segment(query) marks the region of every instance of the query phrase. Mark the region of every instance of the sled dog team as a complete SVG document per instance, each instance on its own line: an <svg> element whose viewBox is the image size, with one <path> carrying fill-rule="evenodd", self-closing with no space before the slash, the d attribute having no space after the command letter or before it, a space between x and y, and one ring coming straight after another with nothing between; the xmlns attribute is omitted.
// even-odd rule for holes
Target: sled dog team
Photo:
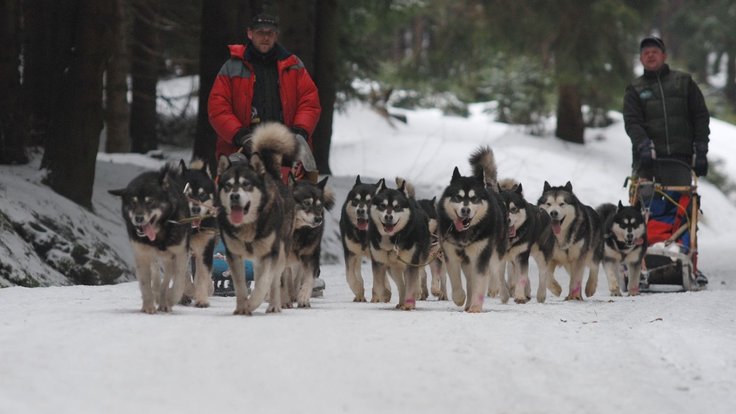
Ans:
<svg viewBox="0 0 736 414"><path fill-rule="evenodd" d="M606 273L611 296L621 296L619 271L624 263L629 270L628 294L638 295L640 267L646 250L646 225L639 208L603 204L595 210L578 200L569 181L562 187L545 182L542 195L535 205L524 199L522 184L509 180L498 181L493 150L482 146L469 157L472 175L463 177L456 166L440 198L417 200L411 183L396 177L395 188L382 179L375 183L364 183L358 175L343 204L339 224L344 253L347 281L356 302L368 301L360 268L363 257L371 261L373 277L370 302L391 302L392 294L387 273L398 290L398 309L411 310L430 293L442 301L448 298L446 274L450 281L452 301L469 312L481 312L486 295L523 304L531 299L528 258L533 257L539 270L536 300L544 303L547 289L559 296L562 290L553 276L556 267L564 267L570 277L568 300L582 300L584 270L589 269L584 295L594 295L601 263ZM193 300L196 307L207 307L212 287L211 279L214 245L219 234L224 244L237 299L234 313L249 315L268 298L267 312L279 312L285 307L309 307L313 281L319 274L320 247L324 226L324 210L331 210L336 201L325 178L317 183L281 179L282 158L293 159L299 150L286 126L271 122L253 131L251 157L238 154L219 158L216 184L204 163L168 165L156 172L146 172L133 179L126 188L109 191L122 199L122 212L135 257L136 272L145 313L170 312L175 304ZM246 259L253 262L255 279L252 291L247 287L242 262ZM427 285L426 266L431 269L431 289Z"/></svg>

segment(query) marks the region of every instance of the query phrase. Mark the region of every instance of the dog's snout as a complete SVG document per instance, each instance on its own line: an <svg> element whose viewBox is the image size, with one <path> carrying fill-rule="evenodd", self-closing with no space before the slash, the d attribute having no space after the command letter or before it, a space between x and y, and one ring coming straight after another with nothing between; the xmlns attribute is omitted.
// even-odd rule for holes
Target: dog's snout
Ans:
<svg viewBox="0 0 736 414"><path fill-rule="evenodd" d="M191 213L196 215L200 214L202 210L200 206L196 205L191 207Z"/></svg>
<svg viewBox="0 0 736 414"><path fill-rule="evenodd" d="M554 210L548 213L552 219L557 219L559 215L560 214L556 211Z"/></svg>
<svg viewBox="0 0 736 414"><path fill-rule="evenodd" d="M144 216L142 215L135 215L133 219L135 224L143 224L145 220Z"/></svg>
<svg viewBox="0 0 736 414"><path fill-rule="evenodd" d="M230 196L230 200L233 201L239 201L240 199L240 195L237 193L231 193Z"/></svg>
<svg viewBox="0 0 736 414"><path fill-rule="evenodd" d="M468 207L462 207L460 211L461 215L464 217L466 217L470 215L471 211L472 210Z"/></svg>

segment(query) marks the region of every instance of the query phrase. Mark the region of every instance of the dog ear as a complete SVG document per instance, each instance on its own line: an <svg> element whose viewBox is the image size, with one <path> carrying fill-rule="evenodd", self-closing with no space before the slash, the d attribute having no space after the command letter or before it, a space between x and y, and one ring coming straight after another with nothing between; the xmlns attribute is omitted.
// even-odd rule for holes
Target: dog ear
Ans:
<svg viewBox="0 0 736 414"><path fill-rule="evenodd" d="M523 196L523 192L522 185L521 183L517 183L519 184L515 186L515 189L516 193L522 196Z"/></svg>
<svg viewBox="0 0 736 414"><path fill-rule="evenodd" d="M564 187L564 189L568 192L572 192L572 185L570 181L568 181Z"/></svg>
<svg viewBox="0 0 736 414"><path fill-rule="evenodd" d="M322 189L322 195L324 208L329 211L334 207L336 200L334 192L328 187L326 185L328 177L326 177L318 183L318 187Z"/></svg>
<svg viewBox="0 0 736 414"><path fill-rule="evenodd" d="M182 172L186 172L188 169L184 160L180 158L179 167Z"/></svg>
<svg viewBox="0 0 736 414"><path fill-rule="evenodd" d="M357 185L362 184L360 179L360 175L358 175L356 176L355 185Z"/></svg>
<svg viewBox="0 0 736 414"><path fill-rule="evenodd" d="M217 170L217 174L220 175L231 166L231 162L227 156L225 155L221 155L218 161Z"/></svg>
<svg viewBox="0 0 736 414"><path fill-rule="evenodd" d="M329 177L330 176L326 176L325 178L317 183L317 186L319 189L324 191L324 189L326 185L327 181Z"/></svg>
<svg viewBox="0 0 736 414"><path fill-rule="evenodd" d="M551 188L550 184L546 181L544 183L543 192L546 192L550 190Z"/></svg>
<svg viewBox="0 0 736 414"><path fill-rule="evenodd" d="M376 183L376 189L375 194L379 193L382 190L387 188L385 184L385 180L386 179L382 178Z"/></svg>
<svg viewBox="0 0 736 414"><path fill-rule="evenodd" d="M622 210L624 207L620 199L618 202L618 210Z"/></svg>
<svg viewBox="0 0 736 414"><path fill-rule="evenodd" d="M461 178L461 175L457 166L454 169L453 174L451 179L451 183L455 181L460 178Z"/></svg>
<svg viewBox="0 0 736 414"><path fill-rule="evenodd" d="M259 153L254 152L251 156L250 163L251 168L258 174L262 176L267 173L266 166L263 159Z"/></svg>
<svg viewBox="0 0 736 414"><path fill-rule="evenodd" d="M127 189L125 188L120 189L108 190L108 193L114 196L123 197L126 195L127 191Z"/></svg>

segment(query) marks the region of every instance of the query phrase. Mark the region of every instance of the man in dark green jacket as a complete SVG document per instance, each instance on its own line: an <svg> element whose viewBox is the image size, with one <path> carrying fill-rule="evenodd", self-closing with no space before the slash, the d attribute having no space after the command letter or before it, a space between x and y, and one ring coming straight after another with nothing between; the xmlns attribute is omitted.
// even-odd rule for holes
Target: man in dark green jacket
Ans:
<svg viewBox="0 0 736 414"><path fill-rule="evenodd" d="M650 176L653 158L674 158L691 164L697 176L706 176L708 168L707 156L709 137L709 122L710 116L701 91L690 75L679 71L671 70L665 62L667 57L665 46L660 38L652 36L643 39L640 44L640 61L644 68L644 74L635 80L626 89L623 112L626 131L632 142L633 164L634 174L638 176Z"/></svg>
<svg viewBox="0 0 736 414"><path fill-rule="evenodd" d="M665 45L661 39L652 35L640 41L640 61L644 68L644 74L633 81L626 89L623 110L625 129L632 142L633 176L647 179L652 177L654 158L670 158L679 160L691 165L696 176L706 176L708 169L707 157L709 138L709 123L710 117L702 92L689 74L671 69L665 62L667 57ZM707 279L700 271L695 270L696 282L702 286L707 284ZM693 254L693 261L697 269L697 255Z"/></svg>

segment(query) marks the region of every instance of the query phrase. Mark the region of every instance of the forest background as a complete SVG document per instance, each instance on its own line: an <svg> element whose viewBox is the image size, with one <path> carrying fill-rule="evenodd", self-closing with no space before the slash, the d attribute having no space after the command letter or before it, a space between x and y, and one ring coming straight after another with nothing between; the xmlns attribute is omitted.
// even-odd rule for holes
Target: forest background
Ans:
<svg viewBox="0 0 736 414"><path fill-rule="evenodd" d="M42 149L46 183L59 194L90 209L97 151L149 153L168 143L193 147L193 155L213 163L215 135L207 120L206 101L215 75L228 57L227 44L244 43L246 26L253 15L264 12L280 16L280 42L304 61L319 89L323 112L313 138L319 171L330 175L329 159L333 112L350 99L363 99L388 115L389 107L433 107L460 116L467 115L469 102L496 101L493 120L522 125L530 134L545 135L549 119L556 119L555 137L583 145L584 128L607 125L609 110L620 110L625 86L635 75L639 38L652 33L663 37L672 66L692 73L704 91L712 115L732 123L736 118L736 4L727 0L662 0L649 2L609 0L575 1L455 0L217 0L0 0L0 91L0 164L27 164L31 149ZM162 96L157 82L186 75L198 80L185 96ZM181 100L198 100L198 111L184 111L173 116L157 111L157 98L178 107ZM353 88L355 79L370 81L370 90ZM714 76L726 80L717 84L708 83ZM708 177L717 183L718 174Z"/></svg>

